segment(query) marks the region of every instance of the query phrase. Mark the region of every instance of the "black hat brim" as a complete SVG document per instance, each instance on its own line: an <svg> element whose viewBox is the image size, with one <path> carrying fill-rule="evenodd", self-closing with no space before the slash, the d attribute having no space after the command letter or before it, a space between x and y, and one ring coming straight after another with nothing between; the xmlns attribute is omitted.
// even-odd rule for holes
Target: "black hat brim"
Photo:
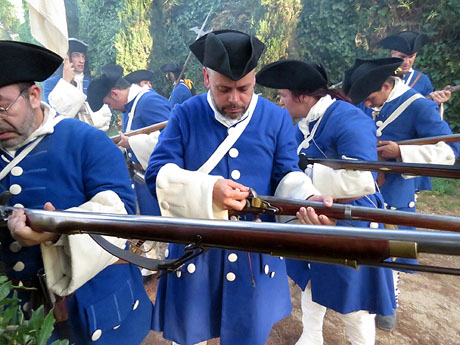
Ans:
<svg viewBox="0 0 460 345"><path fill-rule="evenodd" d="M322 65L304 62L296 60L287 59L277 61L266 66L256 75L256 82L260 85L276 89L305 90L311 92L323 87L327 86L327 75Z"/></svg>
<svg viewBox="0 0 460 345"><path fill-rule="evenodd" d="M32 44L14 41L0 41L0 64L1 68L0 77L0 87L22 82L26 82L43 81L53 74L63 61L61 57L48 49Z"/></svg>
<svg viewBox="0 0 460 345"><path fill-rule="evenodd" d="M365 60L357 59L354 66L346 71L345 74L343 86L343 91L352 99L352 103L356 105L362 102L372 93L380 90L387 78L394 75L398 67L402 64L403 60L398 58L384 58L386 59Z"/></svg>
<svg viewBox="0 0 460 345"><path fill-rule="evenodd" d="M218 30L203 36L190 45L190 49L203 66L207 67L227 77L232 80L236 81L241 79L256 67L259 59L265 49L265 45L255 37L239 31L231 30Z"/></svg>
<svg viewBox="0 0 460 345"><path fill-rule="evenodd" d="M123 69L121 66L114 64L108 64L100 68L103 74L96 78L91 81L88 87L87 92L87 99L88 103L93 111L98 111L104 104L103 100L109 93L113 87L122 76L123 74Z"/></svg>
<svg viewBox="0 0 460 345"><path fill-rule="evenodd" d="M148 70L139 70L130 73L123 77L125 79L129 82L132 83L139 83L142 81L152 81L154 74L152 71Z"/></svg>
<svg viewBox="0 0 460 345"><path fill-rule="evenodd" d="M407 55L412 55L418 52L424 45L427 41L427 35L409 31L404 31L398 33L394 35L389 36L381 40L378 44L384 48L393 50L401 52Z"/></svg>

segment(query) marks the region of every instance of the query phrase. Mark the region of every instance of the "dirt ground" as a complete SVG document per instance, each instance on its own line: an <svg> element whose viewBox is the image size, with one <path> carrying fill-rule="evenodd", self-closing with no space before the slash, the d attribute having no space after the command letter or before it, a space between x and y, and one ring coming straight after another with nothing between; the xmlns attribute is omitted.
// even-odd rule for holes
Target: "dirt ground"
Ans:
<svg viewBox="0 0 460 345"><path fill-rule="evenodd" d="M460 277L425 273L417 274L401 274L400 293L400 305L397 311L398 321L397 327L394 331L388 332L377 330L376 345L426 345L430 344L443 345L460 344ZM291 282L291 292L293 307L292 314L274 326L266 345L294 345L301 333L300 289ZM328 310L323 329L325 344L336 345L345 345L350 343L347 339L344 327L336 312ZM420 262L424 264L460 267L460 257L421 255ZM142 345L166 345L171 343L161 338L161 333L151 332L144 341ZM151 280L146 285L149 295L153 297L156 286L156 280ZM212 340L208 345L217 345L218 341Z"/></svg>

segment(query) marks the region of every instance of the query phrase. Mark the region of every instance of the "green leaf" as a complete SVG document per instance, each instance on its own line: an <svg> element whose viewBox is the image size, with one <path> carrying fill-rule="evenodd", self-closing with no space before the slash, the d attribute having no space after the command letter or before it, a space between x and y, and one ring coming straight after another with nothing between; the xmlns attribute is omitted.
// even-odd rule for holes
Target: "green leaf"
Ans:
<svg viewBox="0 0 460 345"><path fill-rule="evenodd" d="M54 328L54 325L55 319L51 310L45 318L42 327L40 328L37 340L37 345L45 345L47 341L50 337Z"/></svg>

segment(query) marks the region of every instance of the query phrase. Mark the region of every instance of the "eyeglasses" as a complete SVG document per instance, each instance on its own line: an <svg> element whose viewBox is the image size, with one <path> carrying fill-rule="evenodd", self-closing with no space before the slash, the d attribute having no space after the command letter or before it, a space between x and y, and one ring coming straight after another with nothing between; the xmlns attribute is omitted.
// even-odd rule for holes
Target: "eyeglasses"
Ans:
<svg viewBox="0 0 460 345"><path fill-rule="evenodd" d="M0 114L8 115L7 114L8 111L15 103L22 95L26 89L22 89L16 98L6 107L0 107Z"/></svg>

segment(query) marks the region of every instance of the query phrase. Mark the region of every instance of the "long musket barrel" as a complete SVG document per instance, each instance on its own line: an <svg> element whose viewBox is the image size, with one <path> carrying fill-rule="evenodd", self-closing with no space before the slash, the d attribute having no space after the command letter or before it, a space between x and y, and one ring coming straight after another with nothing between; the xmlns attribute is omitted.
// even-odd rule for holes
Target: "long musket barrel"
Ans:
<svg viewBox="0 0 460 345"><path fill-rule="evenodd" d="M230 221L131 215L121 215L62 211L52 211L25 209L27 224L37 231L65 234L90 233L111 236L188 244L196 241L198 236L202 245L208 247L223 248L280 255L301 257L305 256L348 257L354 259L382 259L397 255L391 251L391 241L400 242L417 243L418 251L427 253L460 255L460 234L436 231L375 229L333 226L320 226L263 222ZM402 257L413 257L415 253L411 250ZM339 243L338 239L345 240L345 245Z"/></svg>
<svg viewBox="0 0 460 345"><path fill-rule="evenodd" d="M409 163L392 162L372 161L346 160L317 158L305 158L305 162L298 164L302 167L307 164L312 164L316 163L325 165L334 169L344 169L370 171L380 171L386 173L405 174L409 175L438 177L460 179L460 167L457 165L445 165Z"/></svg>
<svg viewBox="0 0 460 345"><path fill-rule="evenodd" d="M429 137L423 138L411 139L399 141L395 142L399 145L424 145L435 144L442 141L447 143L450 142L456 142L460 141L460 133L456 133L456 134L445 135Z"/></svg>
<svg viewBox="0 0 460 345"><path fill-rule="evenodd" d="M123 134L129 137L141 134L148 134L154 132L158 130L161 130L165 128L168 122L169 121L165 121L163 122L157 123L153 125L145 127L125 133ZM114 143L118 143L120 141L121 137L120 135L114 135L116 136L111 136L110 138Z"/></svg>
<svg viewBox="0 0 460 345"><path fill-rule="evenodd" d="M460 232L460 217L416 213L391 210L387 210L341 204L334 204L330 207L325 206L323 203L319 202L305 200L291 199L257 195L253 197L248 198L248 203L245 209L240 213L253 213L295 216L300 207L313 207L317 213L325 215L329 217L344 220L357 220L388 224L409 226L430 229Z"/></svg>
<svg viewBox="0 0 460 345"><path fill-rule="evenodd" d="M346 265L357 268L359 264L388 267L400 267L397 263L382 261L391 257L417 258L417 252L437 254L460 255L460 234L436 231L400 230L390 230L329 226L251 222L238 222L214 220L104 214L61 211L53 211L25 209L27 224L35 230L69 235L83 233L130 238L187 244L197 243L204 248L219 248L261 253ZM421 271L460 275L460 269L454 268L415 265L409 268ZM13 208L2 208L4 212Z"/></svg>

